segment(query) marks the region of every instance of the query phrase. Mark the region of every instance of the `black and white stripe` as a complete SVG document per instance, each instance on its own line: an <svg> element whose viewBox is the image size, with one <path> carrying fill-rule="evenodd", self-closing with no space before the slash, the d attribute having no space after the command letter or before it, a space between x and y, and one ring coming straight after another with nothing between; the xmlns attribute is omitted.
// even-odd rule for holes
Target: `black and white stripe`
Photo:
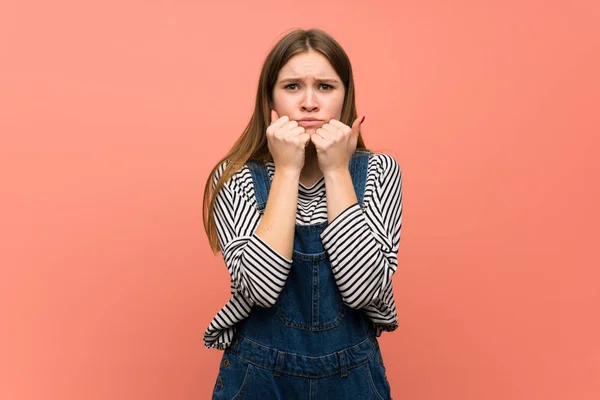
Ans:
<svg viewBox="0 0 600 400"><path fill-rule="evenodd" d="M396 308L393 294L392 277L397 268L397 258L402 222L402 183L400 167L394 158L385 154L373 154L369 161L363 208L357 203L351 206L335 218L321 234L323 245L329 256L333 273L344 302L350 307L363 310L376 326L378 336L384 331L394 331L398 326ZM293 262L279 254L253 233L261 220L256 205L251 175L246 165L229 179L217 196L215 203L215 218L218 237L224 260L231 278L231 298L212 320L204 334L205 347L226 349L234 336L234 324L248 317L253 306L272 307L283 288ZM300 225L315 224L327 222L327 209L324 177L308 188L299 183L298 205L295 223ZM213 188L225 167L222 163L213 180ZM267 164L269 174L273 177L275 167L272 162Z"/></svg>

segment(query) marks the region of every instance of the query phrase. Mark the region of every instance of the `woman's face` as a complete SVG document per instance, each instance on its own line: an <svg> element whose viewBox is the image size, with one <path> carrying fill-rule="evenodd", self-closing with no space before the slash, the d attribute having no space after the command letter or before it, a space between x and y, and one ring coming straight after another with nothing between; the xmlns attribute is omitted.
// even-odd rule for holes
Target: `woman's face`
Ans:
<svg viewBox="0 0 600 400"><path fill-rule="evenodd" d="M298 122L300 126L304 126L308 134L314 133L319 127L333 119L340 120L344 101L345 89L341 80L325 56L315 50L295 55L283 66L279 72L277 80L273 90L273 108L280 117L285 116ZM305 118L310 118L318 120L312 122L300 121Z"/></svg>

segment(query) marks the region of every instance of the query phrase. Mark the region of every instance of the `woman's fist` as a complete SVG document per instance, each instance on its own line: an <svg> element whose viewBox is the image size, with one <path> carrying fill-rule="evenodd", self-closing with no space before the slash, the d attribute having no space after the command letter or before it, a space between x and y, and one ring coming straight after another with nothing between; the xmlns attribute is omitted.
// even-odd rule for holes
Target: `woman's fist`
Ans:
<svg viewBox="0 0 600 400"><path fill-rule="evenodd" d="M351 127L346 125L338 120L332 119L321 127L311 136L311 140L314 144L317 151L317 156L320 170L325 174L331 171L339 169L347 170L349 161L356 148L361 125L364 120L364 117L355 120Z"/></svg>
<svg viewBox="0 0 600 400"><path fill-rule="evenodd" d="M297 121L290 120L288 116L279 117L275 111L271 109L271 123L266 132L268 143L268 147L275 164L276 169L293 171L299 173L302 169L304 165L305 155L305 148L310 140L310 135L307 134L304 127L298 125Z"/></svg>

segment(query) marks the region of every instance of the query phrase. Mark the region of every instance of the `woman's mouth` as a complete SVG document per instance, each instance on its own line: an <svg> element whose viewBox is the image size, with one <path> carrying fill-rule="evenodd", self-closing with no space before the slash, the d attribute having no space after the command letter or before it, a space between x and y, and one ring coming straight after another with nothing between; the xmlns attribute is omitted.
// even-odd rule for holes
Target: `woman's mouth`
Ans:
<svg viewBox="0 0 600 400"><path fill-rule="evenodd" d="M312 127L321 125L323 122L324 121L316 120L301 120L297 123L301 126L308 127Z"/></svg>

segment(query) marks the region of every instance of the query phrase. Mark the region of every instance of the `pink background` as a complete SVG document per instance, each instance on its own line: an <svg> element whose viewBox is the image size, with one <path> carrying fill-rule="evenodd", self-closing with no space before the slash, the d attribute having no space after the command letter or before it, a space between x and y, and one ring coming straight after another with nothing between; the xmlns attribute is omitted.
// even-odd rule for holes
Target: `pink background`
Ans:
<svg viewBox="0 0 600 400"><path fill-rule="evenodd" d="M354 64L359 113L367 116L362 130L368 147L394 155L404 171L404 223L395 288L401 328L380 338L394 398L459 400L556 399L597 400L600 396L599 201L600 3L596 1L362 1L317 2L225 1L90 1L2 1L0 20L0 399L209 399L222 352L203 348L202 334L210 320L228 298L229 280L222 258L211 254L201 223L202 190L209 171L243 130L252 111L260 65L272 45L291 28L321 27L341 42Z"/></svg>

